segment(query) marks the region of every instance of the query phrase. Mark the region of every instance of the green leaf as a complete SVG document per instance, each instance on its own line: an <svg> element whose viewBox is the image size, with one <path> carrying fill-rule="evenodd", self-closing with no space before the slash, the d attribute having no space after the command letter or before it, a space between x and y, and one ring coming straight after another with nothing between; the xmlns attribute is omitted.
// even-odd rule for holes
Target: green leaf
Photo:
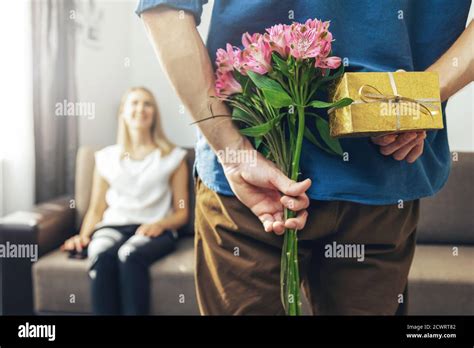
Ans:
<svg viewBox="0 0 474 348"><path fill-rule="evenodd" d="M272 122L271 121L258 125L241 129L239 130L241 134L248 136L255 137L259 137L264 135L268 133L272 128Z"/></svg>
<svg viewBox="0 0 474 348"><path fill-rule="evenodd" d="M272 54L272 58L276 65L279 71L281 71L284 75L288 77L290 76L288 68L288 66L285 60L281 59L277 53L273 52Z"/></svg>
<svg viewBox="0 0 474 348"><path fill-rule="evenodd" d="M262 89L272 89L276 91L282 91L284 92L283 88L281 87L279 83L272 79L271 79L264 75L261 75L252 71L248 71L248 75L258 88Z"/></svg>
<svg viewBox="0 0 474 348"><path fill-rule="evenodd" d="M234 77L239 83L242 87L242 94L247 94L250 86L250 80L248 76L246 76L242 75L239 71L234 70L233 73Z"/></svg>
<svg viewBox="0 0 474 348"><path fill-rule="evenodd" d="M316 100L309 103L309 106L316 108L339 108L344 107L351 104L354 101L350 98L343 98L335 102L328 102L320 101Z"/></svg>
<svg viewBox="0 0 474 348"><path fill-rule="evenodd" d="M315 69L313 64L305 64L304 67L303 72L300 83L303 84L305 84L313 78L316 72L316 69Z"/></svg>
<svg viewBox="0 0 474 348"><path fill-rule="evenodd" d="M255 144L255 148L257 151L259 147L262 143L263 138L261 137L255 137L254 140Z"/></svg>
<svg viewBox="0 0 474 348"><path fill-rule="evenodd" d="M338 78L343 75L344 71L344 66L342 63L340 67L333 75L328 75L322 78L324 81L325 82L333 80Z"/></svg>
<svg viewBox="0 0 474 348"><path fill-rule="evenodd" d="M337 153L336 153L330 149L329 149L324 146L319 142L314 134L307 128L305 128L304 133L304 137L314 145L318 147L328 153L332 155L337 155Z"/></svg>
<svg viewBox="0 0 474 348"><path fill-rule="evenodd" d="M336 79L343 75L344 71L344 67L342 64L341 67L332 75L327 75L323 77L319 78L312 84L311 89L313 90L317 90L321 85Z"/></svg>
<svg viewBox="0 0 474 348"><path fill-rule="evenodd" d="M234 107L232 111L232 120L237 121L248 123L251 121L251 117L243 110L238 107Z"/></svg>
<svg viewBox="0 0 474 348"><path fill-rule="evenodd" d="M249 71L248 75L250 78L259 89L261 89L268 103L275 108L279 108L288 106L293 104L291 97L290 97L279 83L265 76Z"/></svg>
<svg viewBox="0 0 474 348"><path fill-rule="evenodd" d="M332 138L330 135L329 125L327 121L321 117L316 117L316 127L322 139L329 148L337 154L341 155L342 157L343 153L343 150L338 140L339 139Z"/></svg>
<svg viewBox="0 0 474 348"><path fill-rule="evenodd" d="M271 153L269 149L268 150L267 146L262 146L261 150L258 152L262 153L263 156L268 159L271 155Z"/></svg>
<svg viewBox="0 0 474 348"><path fill-rule="evenodd" d="M271 106L275 108L279 108L286 107L293 104L293 102L290 96L284 91L282 92L269 89L262 89L264 95L267 101Z"/></svg>
<svg viewBox="0 0 474 348"><path fill-rule="evenodd" d="M280 120L283 116L285 114L283 114L279 116L278 117L264 123L256 125L251 127L245 128L239 130L241 134L248 136L254 137L258 137L263 136L273 129L273 128Z"/></svg>
<svg viewBox="0 0 474 348"><path fill-rule="evenodd" d="M242 85L245 84L246 80L248 80L248 77L241 74L239 71L235 70L234 69L233 73L234 78Z"/></svg>

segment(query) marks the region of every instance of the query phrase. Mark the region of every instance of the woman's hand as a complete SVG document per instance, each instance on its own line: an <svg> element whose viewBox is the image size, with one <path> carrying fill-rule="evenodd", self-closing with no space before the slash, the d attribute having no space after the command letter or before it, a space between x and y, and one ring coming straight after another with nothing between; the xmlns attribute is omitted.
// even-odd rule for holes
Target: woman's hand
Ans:
<svg viewBox="0 0 474 348"><path fill-rule="evenodd" d="M380 153L386 156L391 156L397 161L405 160L409 163L415 162L417 158L422 155L424 147L424 140L426 137L426 131L421 131L417 132L411 132L397 133L379 136L371 138L374 143L380 146Z"/></svg>
<svg viewBox="0 0 474 348"><path fill-rule="evenodd" d="M90 237L78 234L71 237L65 241L61 248L62 251L75 251L80 252L87 247L87 246L90 242Z"/></svg>
<svg viewBox="0 0 474 348"><path fill-rule="evenodd" d="M150 237L157 237L164 233L165 229L166 230L164 226L163 226L158 222L154 223L148 224L143 224L139 226L135 233L135 234L140 235L142 235Z"/></svg>

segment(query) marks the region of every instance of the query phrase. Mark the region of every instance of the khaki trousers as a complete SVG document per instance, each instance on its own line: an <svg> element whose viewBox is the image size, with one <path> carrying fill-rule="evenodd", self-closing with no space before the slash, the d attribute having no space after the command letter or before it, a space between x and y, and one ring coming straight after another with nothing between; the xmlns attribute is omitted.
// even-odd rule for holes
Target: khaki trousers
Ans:
<svg viewBox="0 0 474 348"><path fill-rule="evenodd" d="M345 201L324 201L312 200L308 209L309 216L305 228L298 232L300 278L314 315L392 315L405 313L407 302L407 279L415 248L415 234L419 213L419 200L404 202L402 209L397 205L367 205ZM196 264L195 275L199 308L202 315L280 315L285 314L280 299L280 262L283 237L264 231L261 223L253 213L235 197L218 194L210 189L197 177L195 182L196 196L195 236Z"/></svg>

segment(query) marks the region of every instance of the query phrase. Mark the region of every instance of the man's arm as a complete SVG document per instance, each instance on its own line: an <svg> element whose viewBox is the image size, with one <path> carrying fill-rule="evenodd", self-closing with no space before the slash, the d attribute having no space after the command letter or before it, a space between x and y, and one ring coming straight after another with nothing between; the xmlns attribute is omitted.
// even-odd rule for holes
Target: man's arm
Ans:
<svg viewBox="0 0 474 348"><path fill-rule="evenodd" d="M212 104L213 115L230 115L229 110L223 102L215 98L214 83L214 74L208 53L196 27L194 18L191 14L163 6L159 6L141 14L142 18L155 51L162 66L177 94L196 121L211 116L209 108ZM239 148L244 146L244 139L233 124L230 117L218 117L198 123L199 128L214 151L223 150L227 147Z"/></svg>
<svg viewBox="0 0 474 348"><path fill-rule="evenodd" d="M441 100L445 101L454 94L474 80L474 25L472 20L460 37L455 42L446 53L441 56L436 62L427 69L427 71L431 71L438 72L440 78Z"/></svg>
<svg viewBox="0 0 474 348"><path fill-rule="evenodd" d="M442 101L446 100L474 80L474 26L472 20L469 25L446 53L441 56L436 62L426 70L431 71L438 72L440 81L440 92ZM405 160L411 164L423 153L424 141L426 137L426 131L421 132L407 132L399 135L395 134L373 137L372 140L375 144L380 145L380 152L384 155L391 155L397 160Z"/></svg>
<svg viewBox="0 0 474 348"><path fill-rule="evenodd" d="M196 122L210 116L209 104L212 104L212 114L217 115L231 115L225 104L215 98L214 74L207 50L196 28L194 17L191 14L164 6L158 6L141 14L149 37L161 64L176 92ZM220 159L230 186L238 199L250 209L259 218L267 232L283 233L284 227L302 229L306 222L307 214L306 209L310 202L305 192L311 184L310 179L297 183L284 175L276 166L261 155L257 153L257 163L223 163L224 155ZM230 117L217 117L197 123L214 152L231 150L236 151L255 151L249 141L239 133ZM283 221L283 206L299 212L296 217Z"/></svg>

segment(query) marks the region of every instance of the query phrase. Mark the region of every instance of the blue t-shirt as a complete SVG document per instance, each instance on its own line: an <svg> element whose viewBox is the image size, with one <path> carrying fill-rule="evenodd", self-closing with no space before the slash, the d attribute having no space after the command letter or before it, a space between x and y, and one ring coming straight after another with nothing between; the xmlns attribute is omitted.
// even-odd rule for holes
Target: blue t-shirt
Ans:
<svg viewBox="0 0 474 348"><path fill-rule="evenodd" d="M209 34L206 45L213 63L217 48L224 48L227 42L240 47L242 33L264 32L266 28L278 23L305 22L309 17L331 22L330 29L335 39L333 43L333 54L349 60L345 71L357 72L366 71L394 71L398 69L409 71L423 71L438 59L455 41L464 30L470 6L472 0L394 0L384 1L362 0L254 0L250 1L234 0L215 0ZM451 159L447 136L444 102L443 113L445 129L436 131L428 131L423 154L412 164L380 154L379 149L368 137L341 139L341 145L350 158L347 162L338 156L329 155L305 140L303 144L300 181L308 177L314 182L307 192L310 199L325 200L345 200L368 204L394 204L400 200L407 201L433 195L443 187L450 173ZM219 193L226 195L233 195L220 164L202 134L198 131L195 170L206 186ZM137 9L138 14L150 8L163 4L179 9L192 12L199 24L203 5L208 0L141 0Z"/></svg>

